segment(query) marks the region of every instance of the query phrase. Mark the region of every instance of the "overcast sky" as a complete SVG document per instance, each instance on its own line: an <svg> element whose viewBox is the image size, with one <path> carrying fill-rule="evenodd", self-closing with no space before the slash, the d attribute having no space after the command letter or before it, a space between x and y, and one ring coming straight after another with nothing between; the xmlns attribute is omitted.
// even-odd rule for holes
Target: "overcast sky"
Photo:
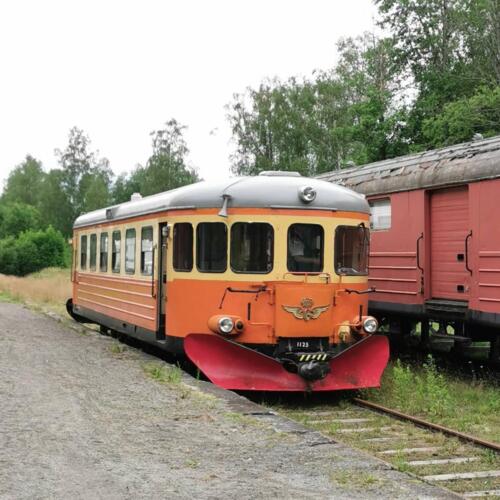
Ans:
<svg viewBox="0 0 500 500"><path fill-rule="evenodd" d="M138 1L84 0L13 0L0 2L0 179L4 179L12 168L21 162L28 153L43 161L45 169L57 167L54 148L65 148L69 129L75 125L85 130L91 138L93 147L110 160L113 171L120 173L146 161L151 151L149 132L173 117L189 128L185 135L190 151L189 161L205 179L216 179L229 175L230 134L224 106L232 101L233 94L244 91L247 86L256 86L266 77L309 76L315 68L327 69L333 66L337 58L335 43L339 37L360 34L366 30L373 30L375 9L370 0L233 0L193 1L144 0Z"/></svg>

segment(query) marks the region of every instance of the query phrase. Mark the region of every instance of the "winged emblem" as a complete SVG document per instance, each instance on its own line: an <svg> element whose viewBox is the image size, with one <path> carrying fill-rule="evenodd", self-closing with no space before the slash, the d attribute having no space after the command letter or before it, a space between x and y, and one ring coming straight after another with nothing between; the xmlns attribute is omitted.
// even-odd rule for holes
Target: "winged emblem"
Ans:
<svg viewBox="0 0 500 500"><path fill-rule="evenodd" d="M305 320L303 321L308 321L312 319L316 319L324 312L329 309L330 305L313 307L313 300L309 298L305 298L301 300L301 305L296 307L294 306L288 306L284 305L282 306L285 311L291 313L295 318Z"/></svg>

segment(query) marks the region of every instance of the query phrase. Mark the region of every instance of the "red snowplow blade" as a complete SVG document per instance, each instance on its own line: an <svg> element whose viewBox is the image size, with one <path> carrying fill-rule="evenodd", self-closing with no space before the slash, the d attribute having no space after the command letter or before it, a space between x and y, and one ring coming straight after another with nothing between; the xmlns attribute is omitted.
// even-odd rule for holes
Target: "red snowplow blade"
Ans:
<svg viewBox="0 0 500 500"><path fill-rule="evenodd" d="M249 348L215 335L199 334L190 334L185 339L184 344L185 352L192 362L214 383L222 388L234 390L283 391L323 391L346 390L380 386L380 379L389 359L389 348L388 339L384 336L376 335L365 338L329 361L331 371L324 379L313 382L307 382L301 377L284 369L281 363L270 357L259 353Z"/></svg>

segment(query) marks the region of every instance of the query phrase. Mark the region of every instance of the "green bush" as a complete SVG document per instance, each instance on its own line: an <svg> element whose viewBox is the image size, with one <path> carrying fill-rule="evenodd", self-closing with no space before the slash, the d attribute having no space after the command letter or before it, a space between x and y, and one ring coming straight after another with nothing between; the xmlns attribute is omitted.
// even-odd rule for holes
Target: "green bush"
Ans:
<svg viewBox="0 0 500 500"><path fill-rule="evenodd" d="M17 262L16 243L16 239L12 237L8 237L0 241L0 273L4 274L15 275L17 274Z"/></svg>
<svg viewBox="0 0 500 500"><path fill-rule="evenodd" d="M65 267L67 260L67 253L66 244L62 234L51 227L44 230L35 231L29 230L21 233L17 239L10 237L0 240L0 273L21 276L35 272L47 267Z"/></svg>
<svg viewBox="0 0 500 500"><path fill-rule="evenodd" d="M41 223L41 217L39 212L35 207L21 203L2 204L0 206L0 239L6 238L10 236L17 237L23 232L30 230L39 230L45 226Z"/></svg>

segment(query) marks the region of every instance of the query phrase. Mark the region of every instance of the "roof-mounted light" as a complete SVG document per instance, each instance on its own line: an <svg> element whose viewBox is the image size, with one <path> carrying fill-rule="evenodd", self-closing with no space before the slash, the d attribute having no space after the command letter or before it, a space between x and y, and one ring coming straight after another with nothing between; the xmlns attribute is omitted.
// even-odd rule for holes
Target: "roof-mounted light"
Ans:
<svg viewBox="0 0 500 500"><path fill-rule="evenodd" d="M299 188L299 190L298 195L302 202L306 203L310 203L315 200L317 192L310 186L304 186Z"/></svg>

